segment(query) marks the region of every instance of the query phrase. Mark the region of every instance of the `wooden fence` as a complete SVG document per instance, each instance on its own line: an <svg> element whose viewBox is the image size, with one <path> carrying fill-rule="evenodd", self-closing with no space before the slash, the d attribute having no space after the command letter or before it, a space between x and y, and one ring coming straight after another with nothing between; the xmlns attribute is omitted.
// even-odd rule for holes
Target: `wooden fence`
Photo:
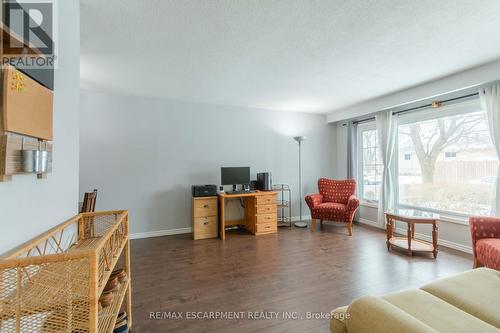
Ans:
<svg viewBox="0 0 500 333"><path fill-rule="evenodd" d="M468 182L477 180L479 183L483 177L496 177L499 163L498 161L437 161L435 169L435 174L434 181L455 182Z"/></svg>

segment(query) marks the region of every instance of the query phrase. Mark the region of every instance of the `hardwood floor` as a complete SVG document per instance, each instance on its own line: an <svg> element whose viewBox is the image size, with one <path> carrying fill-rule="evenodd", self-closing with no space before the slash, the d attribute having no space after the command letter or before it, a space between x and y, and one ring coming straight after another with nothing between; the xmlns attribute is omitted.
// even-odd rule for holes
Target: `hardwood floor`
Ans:
<svg viewBox="0 0 500 333"><path fill-rule="evenodd" d="M472 265L472 256L440 247L437 261L427 255L408 257L402 252L387 252L384 232L367 227L355 225L352 237L347 236L345 227L326 225L323 229L312 232L307 229L279 229L278 234L255 237L249 234L228 232L225 241L214 239L192 241L189 234L136 240L132 241L133 307L133 332L329 332L329 319L283 319L283 313L287 312L299 316L305 316L307 312L328 313L336 307L349 304L354 298L369 294L380 294L418 286L439 278L470 269ZM217 320L186 319L186 311L216 311L245 312L245 319ZM184 319L150 319L150 312L180 312ZM278 318L254 320L247 319L249 312L278 312Z"/></svg>

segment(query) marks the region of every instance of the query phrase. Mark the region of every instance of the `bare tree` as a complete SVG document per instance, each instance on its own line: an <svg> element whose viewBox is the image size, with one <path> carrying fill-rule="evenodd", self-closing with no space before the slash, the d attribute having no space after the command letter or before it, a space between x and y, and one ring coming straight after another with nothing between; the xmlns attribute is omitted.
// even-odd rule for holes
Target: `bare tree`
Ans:
<svg viewBox="0 0 500 333"><path fill-rule="evenodd" d="M445 148L462 143L467 143L473 139L477 140L477 137L471 138L472 134L484 120L483 114L469 114L467 115L457 116L450 118L441 118L433 122L426 123L423 127L420 122L409 125L409 132L407 134L410 138L421 167L422 177L424 183L429 183L434 181L435 167L438 158Z"/></svg>

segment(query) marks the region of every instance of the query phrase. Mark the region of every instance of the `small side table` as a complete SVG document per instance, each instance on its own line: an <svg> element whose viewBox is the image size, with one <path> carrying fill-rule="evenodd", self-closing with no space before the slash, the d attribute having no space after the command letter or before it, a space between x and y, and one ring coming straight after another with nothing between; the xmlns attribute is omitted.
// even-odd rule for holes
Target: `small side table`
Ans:
<svg viewBox="0 0 500 333"><path fill-rule="evenodd" d="M385 212L387 223L387 241L386 241L388 250L395 246L401 248L406 249L408 255L412 256L414 252L432 252L434 258L437 258L438 246L437 241L438 239L437 224L439 220L439 215L431 213L423 212L417 210L405 209L394 211L389 211ZM432 243L414 238L415 234L415 224L428 224L432 225ZM407 237L397 237L393 236L396 221L407 223Z"/></svg>

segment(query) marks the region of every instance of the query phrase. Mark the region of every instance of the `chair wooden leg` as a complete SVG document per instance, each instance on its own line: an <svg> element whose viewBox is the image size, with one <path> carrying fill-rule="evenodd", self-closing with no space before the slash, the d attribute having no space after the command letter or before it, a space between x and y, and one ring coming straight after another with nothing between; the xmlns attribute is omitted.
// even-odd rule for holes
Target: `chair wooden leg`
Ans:
<svg viewBox="0 0 500 333"><path fill-rule="evenodd" d="M311 221L310 227L311 231L315 231L316 229L316 227L317 219L312 218Z"/></svg>
<svg viewBox="0 0 500 333"><path fill-rule="evenodd" d="M348 228L349 237L350 236L352 236L352 222L351 220L348 224L347 228Z"/></svg>
<svg viewBox="0 0 500 333"><path fill-rule="evenodd" d="M323 228L323 221L324 220L320 219L320 228Z"/></svg>
<svg viewBox="0 0 500 333"><path fill-rule="evenodd" d="M474 270L476 268L483 267L483 265L478 261L476 257L475 256L473 262L473 266Z"/></svg>

